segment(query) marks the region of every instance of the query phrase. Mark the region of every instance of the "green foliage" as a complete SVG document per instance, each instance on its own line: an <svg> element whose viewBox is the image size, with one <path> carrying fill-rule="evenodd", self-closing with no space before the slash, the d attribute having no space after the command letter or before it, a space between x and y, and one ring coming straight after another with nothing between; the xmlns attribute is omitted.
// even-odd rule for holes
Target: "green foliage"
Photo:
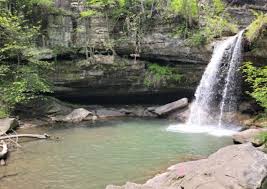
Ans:
<svg viewBox="0 0 267 189"><path fill-rule="evenodd" d="M220 16L213 16L211 17L207 17L206 20L206 24L203 30L204 33L208 41L210 42L213 38L220 37L225 33L226 33L230 34L238 32L238 28L236 25L231 23L226 19Z"/></svg>
<svg viewBox="0 0 267 189"><path fill-rule="evenodd" d="M43 61L37 59L39 51L35 46L35 41L39 33L39 27L36 27L29 24L26 19L21 16L17 16L3 9L0 14L0 26L1 30L0 39L0 96L1 114L4 115L11 110L17 104L26 102L34 98L43 93L51 92L51 87L47 80L47 70L52 68L50 63Z"/></svg>
<svg viewBox="0 0 267 189"><path fill-rule="evenodd" d="M34 5L38 5L49 6L53 4L53 0L25 0L27 1L24 0L24 3L28 2L29 4Z"/></svg>
<svg viewBox="0 0 267 189"><path fill-rule="evenodd" d="M266 30L267 24L267 14L259 13L255 13L256 18L249 26L245 34L247 39L251 42L252 42L261 37L261 34Z"/></svg>
<svg viewBox="0 0 267 189"><path fill-rule="evenodd" d="M246 75L246 80L251 86L252 90L253 91L249 93L267 112L267 66L265 66L261 68L257 68L250 62L246 62L243 67L243 71Z"/></svg>
<svg viewBox="0 0 267 189"><path fill-rule="evenodd" d="M192 36L189 37L189 44L192 46L202 46L206 44L209 37L203 30L198 30L200 31L195 31Z"/></svg>
<svg viewBox="0 0 267 189"><path fill-rule="evenodd" d="M196 0L171 0L171 8L174 12L179 13L184 16L187 17L191 17L191 18L199 16L198 15L198 1Z"/></svg>
<svg viewBox="0 0 267 189"><path fill-rule="evenodd" d="M32 26L31 28L29 25L25 24L25 20L21 17L13 15L10 13L6 12L2 12L0 15L0 27L2 31L0 35L0 47L1 47L0 51L1 55L0 60L1 62L1 59L10 58L15 58L19 61L18 62L22 60L23 58L23 51L27 49L31 46L33 45L33 40L37 37L38 31L39 28Z"/></svg>
<svg viewBox="0 0 267 189"><path fill-rule="evenodd" d="M155 87L164 86L170 81L179 81L182 79L182 75L178 73L176 69L166 66L161 66L157 64L151 64L149 65L148 66L148 70L145 76L144 83L147 87Z"/></svg>
<svg viewBox="0 0 267 189"><path fill-rule="evenodd" d="M85 10L87 11L82 11L80 14L82 18L86 17L90 17L95 15L98 13L94 10Z"/></svg>
<svg viewBox="0 0 267 189"><path fill-rule="evenodd" d="M47 93L51 92L50 86L49 84L44 78L40 77L40 71L36 68L35 68L31 65L26 65L28 66L23 66L16 69L16 77L15 79L8 82L3 88L3 92L2 101L9 105L9 106L13 106L19 103L23 103L35 98L40 94L43 93Z"/></svg>
<svg viewBox="0 0 267 189"><path fill-rule="evenodd" d="M266 143L267 145L267 132L265 131L266 132L262 132L256 136L256 140L257 139L263 143L265 144L265 149L267 147Z"/></svg>
<svg viewBox="0 0 267 189"><path fill-rule="evenodd" d="M207 33L202 29L202 30L197 29L191 30L186 29L186 27L181 25L182 26L177 27L175 31L173 33L174 36L177 36L181 38L187 39L188 44L191 46L201 46L206 44L207 42L207 38L209 37Z"/></svg>
<svg viewBox="0 0 267 189"><path fill-rule="evenodd" d="M238 26L228 21L232 20L229 15L225 12L225 6L222 0L213 0L211 6L207 5L204 8L204 14L203 18L205 21L205 25L199 29L199 33L200 34L196 33L198 41L197 39L196 41L204 42L205 41L207 43L211 42L214 38L218 38L223 36L224 35L231 35L238 32ZM200 44L202 43L198 43L196 44Z"/></svg>
<svg viewBox="0 0 267 189"><path fill-rule="evenodd" d="M223 0L213 0L214 12L217 16L218 15L222 13L223 13L224 9L225 11L225 6L223 2L221 1Z"/></svg>
<svg viewBox="0 0 267 189"><path fill-rule="evenodd" d="M192 28L194 24L193 23L197 21L199 16L199 12L198 1L196 0L171 0L170 6L170 10L179 15L183 17L184 20L183 21L181 24L180 29L178 29L178 30L180 34L178 35L185 37L183 38L187 38L190 32L189 33L189 28Z"/></svg>
<svg viewBox="0 0 267 189"><path fill-rule="evenodd" d="M118 1L114 0L87 0L87 4L90 6L92 6L96 9L102 10L104 9L108 9L115 6Z"/></svg>
<svg viewBox="0 0 267 189"><path fill-rule="evenodd" d="M0 107L0 119L8 117L8 115L9 115L7 110L3 107Z"/></svg>
<svg viewBox="0 0 267 189"><path fill-rule="evenodd" d="M178 26L174 33L177 36L185 38L183 39L188 39L189 45L194 46L201 46L212 41L214 38L218 38L223 36L224 35L232 34L238 32L238 27L234 24L229 22L230 18L225 12L224 14L225 7L224 3L220 0L213 0L210 5L206 5L203 12L202 13L202 17L204 25L200 27L196 27L190 28L186 25L184 23ZM176 6L181 8L181 3L178 3ZM199 15L196 15L196 19L197 17Z"/></svg>

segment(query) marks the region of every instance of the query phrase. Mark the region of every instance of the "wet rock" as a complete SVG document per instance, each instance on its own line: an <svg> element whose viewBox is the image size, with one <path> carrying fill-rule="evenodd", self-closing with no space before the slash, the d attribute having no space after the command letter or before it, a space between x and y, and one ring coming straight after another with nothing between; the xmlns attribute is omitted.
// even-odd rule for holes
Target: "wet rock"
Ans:
<svg viewBox="0 0 267 189"><path fill-rule="evenodd" d="M256 111L253 104L249 102L244 102L240 103L238 108L241 113L243 113L252 114L256 112Z"/></svg>
<svg viewBox="0 0 267 189"><path fill-rule="evenodd" d="M43 118L39 118L23 119L19 120L20 128L29 128L36 127L45 126L51 123L52 123L52 122L50 118L42 117Z"/></svg>
<svg viewBox="0 0 267 189"><path fill-rule="evenodd" d="M156 108L154 112L158 115L160 116L168 114L174 111L185 107L188 106L188 100L187 98L183 98L183 99L178 100L174 102L167 104L163 106L161 106L157 108Z"/></svg>
<svg viewBox="0 0 267 189"><path fill-rule="evenodd" d="M9 131L9 130L14 129L19 126L19 124L17 120L18 119L12 118L3 118L5 119L0 119L0 135L2 135Z"/></svg>
<svg viewBox="0 0 267 189"><path fill-rule="evenodd" d="M180 122L186 122L188 120L190 112L190 109L189 108L185 108L177 112L175 112L175 116L174 119Z"/></svg>
<svg viewBox="0 0 267 189"><path fill-rule="evenodd" d="M99 117L97 118L104 119L118 117L122 117L126 115L127 114L119 111L113 110L103 109L99 109L96 111L96 115Z"/></svg>
<svg viewBox="0 0 267 189"><path fill-rule="evenodd" d="M94 56L96 63L105 64L113 64L114 62L114 56L102 55L94 55Z"/></svg>
<svg viewBox="0 0 267 189"><path fill-rule="evenodd" d="M262 119L264 120L255 120L253 123L254 126L259 127L266 127L267 125L267 120L265 119L266 120Z"/></svg>
<svg viewBox="0 0 267 189"><path fill-rule="evenodd" d="M72 108L67 106L67 105L63 103L63 102L53 98L48 104L44 105L44 108L43 106L45 113L45 114L52 115L64 114L68 113L72 111Z"/></svg>
<svg viewBox="0 0 267 189"><path fill-rule="evenodd" d="M167 172L160 174L149 180L144 185L134 184L127 184L121 187L109 186L105 189L216 189L264 189L262 187L265 181L267 174L267 155L251 145L250 142L246 144L238 145L234 145L222 148L215 153L211 155L206 159L181 163L170 167Z"/></svg>
<svg viewBox="0 0 267 189"><path fill-rule="evenodd" d="M93 113L83 108L79 108L74 110L69 114L65 116L58 116L53 118L52 117L53 121L60 122L80 122L84 120L88 120L88 116L92 117L93 120Z"/></svg>
<svg viewBox="0 0 267 189"><path fill-rule="evenodd" d="M263 132L267 132L267 129L250 129L243 131L233 135L233 139L234 143L238 143L238 144L250 142L251 143L255 146L257 146L257 147L262 145L265 141L264 141L258 137L259 134Z"/></svg>
<svg viewBox="0 0 267 189"><path fill-rule="evenodd" d="M96 115L89 115L82 120L84 121L93 121L93 122L99 119L98 118Z"/></svg>
<svg viewBox="0 0 267 189"><path fill-rule="evenodd" d="M148 106L147 111L151 112L155 112L155 109L158 107L149 107Z"/></svg>

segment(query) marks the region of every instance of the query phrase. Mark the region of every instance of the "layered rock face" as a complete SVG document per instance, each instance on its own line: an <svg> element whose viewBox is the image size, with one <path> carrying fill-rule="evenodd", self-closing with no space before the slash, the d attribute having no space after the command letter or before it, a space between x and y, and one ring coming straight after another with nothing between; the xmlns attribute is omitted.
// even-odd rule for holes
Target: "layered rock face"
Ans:
<svg viewBox="0 0 267 189"><path fill-rule="evenodd" d="M85 9L83 1L61 0L56 0L56 5L61 11L47 14L43 21L43 26L44 34L40 42L43 47L56 49L58 55L56 60L56 71L53 75L53 81L56 86L55 91L55 95L60 98L72 101L87 103L110 103L108 104L124 103L165 103L173 101L178 98L187 97L191 98L204 70L206 65L209 61L212 50L212 45L204 47L193 47L187 44L185 40L178 38L173 35L177 26L182 21L178 18L171 19L167 22L159 17L151 22L139 42L133 32L130 28L127 34L123 29L125 23L117 22L115 26L112 21L100 16L93 16L89 18L80 18L80 12ZM171 65L180 72L183 77L179 82L172 81L152 87L145 85L145 77L147 73L147 67L152 63L158 63L162 65ZM253 14L244 7L233 8L229 8L229 12L238 21L241 28L247 26L253 19ZM254 5L262 5L263 0L258 1L245 2ZM240 2L236 1L235 4L240 6ZM137 47L137 40L140 45Z"/></svg>
<svg viewBox="0 0 267 189"><path fill-rule="evenodd" d="M63 99L73 101L87 103L94 103L98 104L105 103L111 104L130 103L139 103L143 104L148 103L166 103L186 96L190 97L194 92L194 87L197 85L198 81L201 77L202 71L205 66L199 65L184 64L175 66L183 76L181 81L170 81L165 85L160 85L155 88L146 85L146 77L147 73L146 66L150 63L143 61L136 63L133 62L135 61L118 58L116 58L112 64L91 64L84 60L76 61L61 61L56 66L56 71L53 75L53 80L56 85L56 96ZM164 95L165 99L161 99Z"/></svg>

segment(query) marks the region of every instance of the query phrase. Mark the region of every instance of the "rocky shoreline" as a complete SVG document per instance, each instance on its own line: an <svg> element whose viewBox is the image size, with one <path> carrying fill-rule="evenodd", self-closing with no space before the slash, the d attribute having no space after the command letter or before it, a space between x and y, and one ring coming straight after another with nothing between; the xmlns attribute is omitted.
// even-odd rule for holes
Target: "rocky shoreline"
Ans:
<svg viewBox="0 0 267 189"><path fill-rule="evenodd" d="M107 185L106 189L216 189L267 189L267 155L251 145L250 143L245 143L247 144L233 145L225 147L219 150L205 159L180 163L169 167L165 173L160 174L149 180L144 184L137 184L129 182L122 186Z"/></svg>

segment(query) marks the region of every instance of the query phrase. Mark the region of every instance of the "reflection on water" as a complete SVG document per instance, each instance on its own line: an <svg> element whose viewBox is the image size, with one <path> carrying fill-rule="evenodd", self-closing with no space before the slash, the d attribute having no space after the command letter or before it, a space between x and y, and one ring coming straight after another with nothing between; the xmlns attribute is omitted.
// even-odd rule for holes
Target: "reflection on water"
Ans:
<svg viewBox="0 0 267 189"><path fill-rule="evenodd" d="M143 182L161 170L166 168L170 165L183 161L190 156L207 155L226 145L231 144L231 139L226 137L219 138L204 134L187 134L167 132L166 129L171 122L160 120L127 119L121 120L92 123L83 123L83 125L59 125L48 128L43 128L39 133L46 132L51 135L60 137L61 141L35 141L23 143L23 148L15 153L10 158L9 165L5 167L0 167L0 177L4 174L11 174L18 173L18 176L7 177L1 180L0 185L1 189L89 189L103 189L108 184L122 184L128 181Z"/></svg>

